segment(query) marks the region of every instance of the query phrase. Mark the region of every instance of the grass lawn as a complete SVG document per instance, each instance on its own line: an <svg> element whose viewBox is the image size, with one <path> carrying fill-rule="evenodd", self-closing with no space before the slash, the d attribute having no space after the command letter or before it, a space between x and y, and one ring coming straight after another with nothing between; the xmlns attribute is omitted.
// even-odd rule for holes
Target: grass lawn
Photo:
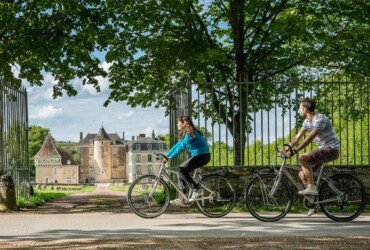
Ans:
<svg viewBox="0 0 370 250"><path fill-rule="evenodd" d="M43 190L34 189L35 191L34 195L30 196L29 200L22 197L21 197L17 199L17 206L20 208L33 208L53 200L64 197L71 194L83 192L90 192L94 191L96 187L94 186L74 186L70 185L72 186L60 186L64 188L69 188L72 190L55 190L56 186L54 186L54 190L50 189L50 187L46 187L48 188Z"/></svg>

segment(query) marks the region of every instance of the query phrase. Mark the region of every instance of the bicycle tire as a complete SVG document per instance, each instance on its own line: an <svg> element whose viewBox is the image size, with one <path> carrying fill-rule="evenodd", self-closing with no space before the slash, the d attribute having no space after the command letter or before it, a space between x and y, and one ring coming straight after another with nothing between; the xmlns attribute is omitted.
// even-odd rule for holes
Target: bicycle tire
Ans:
<svg viewBox="0 0 370 250"><path fill-rule="evenodd" d="M290 211L293 201L292 191L290 187L284 179L282 179L273 197L269 197L269 193L274 184L277 175L271 174L263 174L253 178L249 184L246 189L245 195L245 199L246 205L248 209L252 216L261 221L266 222L274 222L279 220L286 216L286 214Z"/></svg>
<svg viewBox="0 0 370 250"><path fill-rule="evenodd" d="M158 179L158 177L154 175L143 175L135 180L130 186L128 191L127 198L128 204L131 210L137 215L143 218L153 218L157 217L165 212L169 205L170 201L170 194L169 187L163 179ZM152 188L156 188L153 192ZM150 192L152 194L150 197ZM154 184L157 183L157 185Z"/></svg>
<svg viewBox="0 0 370 250"><path fill-rule="evenodd" d="M338 222L346 222L351 221L359 216L363 211L365 207L366 203L366 193L365 189L363 185L355 176L348 174L336 174L330 177L331 182L342 192L346 195L343 198L337 197L337 195L330 187L327 181L324 182L320 189L319 196L320 206L325 215L331 219ZM327 199L338 199L331 202L323 202Z"/></svg>
<svg viewBox="0 0 370 250"><path fill-rule="evenodd" d="M214 192L212 193L202 187L200 191L202 193L202 197L211 197L200 200L196 200L195 204L201 213L208 217L215 218L219 218L224 216L230 212L234 206L236 199L236 193L233 187L229 181L224 177L217 175L212 175L204 178L200 181L207 187Z"/></svg>

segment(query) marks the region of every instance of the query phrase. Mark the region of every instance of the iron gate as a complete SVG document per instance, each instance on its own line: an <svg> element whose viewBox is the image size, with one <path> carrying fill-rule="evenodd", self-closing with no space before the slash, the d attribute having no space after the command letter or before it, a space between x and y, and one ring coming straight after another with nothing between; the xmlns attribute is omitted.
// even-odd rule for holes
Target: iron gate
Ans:
<svg viewBox="0 0 370 250"><path fill-rule="evenodd" d="M0 78L0 160L0 174L11 175L16 186L16 193L17 197L23 196L23 197L28 198L30 189L29 184L30 177L28 149L28 118L27 93L25 88L15 89L6 85L4 79Z"/></svg>
<svg viewBox="0 0 370 250"><path fill-rule="evenodd" d="M188 114L193 118L194 124L204 132L210 145L212 157L209 166L269 166L276 160L276 147L290 141L302 126L302 119L297 112L300 102L305 96L315 99L317 103L317 111L326 114L332 122L335 130L341 142L341 151L339 159L331 164L338 166L370 166L370 82L362 80L352 81L339 81L325 79L317 82L282 82L260 83L253 82L233 83L203 83L189 82L187 89L179 89L171 98L170 126L171 146L177 141L176 116ZM291 160L291 164L297 164L297 158ZM312 144L305 150L310 150L316 146ZM237 158L236 152L240 152Z"/></svg>

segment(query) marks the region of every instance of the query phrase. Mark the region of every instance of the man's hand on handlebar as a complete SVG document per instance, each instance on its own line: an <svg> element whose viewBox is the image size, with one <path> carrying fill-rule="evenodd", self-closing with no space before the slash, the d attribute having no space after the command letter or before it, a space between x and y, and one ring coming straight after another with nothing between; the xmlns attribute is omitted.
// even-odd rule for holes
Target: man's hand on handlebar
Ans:
<svg viewBox="0 0 370 250"><path fill-rule="evenodd" d="M292 148L289 144L284 144L285 148L284 149L286 158L290 158L294 156L297 152L296 150Z"/></svg>

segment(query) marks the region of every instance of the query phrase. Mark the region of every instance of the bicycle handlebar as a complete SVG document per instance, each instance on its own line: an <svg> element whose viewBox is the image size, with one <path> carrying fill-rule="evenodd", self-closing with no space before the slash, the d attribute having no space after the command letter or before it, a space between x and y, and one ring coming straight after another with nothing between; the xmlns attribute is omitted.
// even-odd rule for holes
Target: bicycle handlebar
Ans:
<svg viewBox="0 0 370 250"><path fill-rule="evenodd" d="M282 158L286 158L286 155L285 150L281 150L281 152L278 146L276 146L277 152ZM288 147L289 150L291 154L291 156L295 154L294 153L292 147L288 144L283 144L284 148L285 146Z"/></svg>
<svg viewBox="0 0 370 250"><path fill-rule="evenodd" d="M169 158L163 154L161 153L153 153L157 158L157 160L162 160L164 158L167 162Z"/></svg>

